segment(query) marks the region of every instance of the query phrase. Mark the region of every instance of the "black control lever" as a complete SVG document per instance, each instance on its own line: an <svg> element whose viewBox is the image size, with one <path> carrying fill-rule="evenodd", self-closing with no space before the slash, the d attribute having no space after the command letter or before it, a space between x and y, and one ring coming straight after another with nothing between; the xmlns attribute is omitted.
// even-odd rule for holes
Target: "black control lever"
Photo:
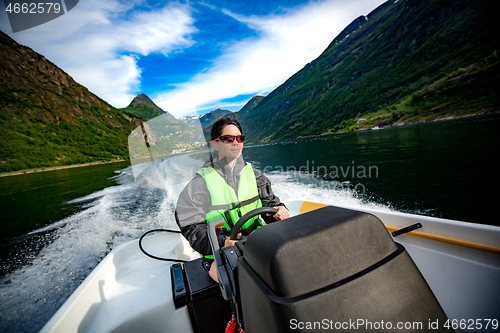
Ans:
<svg viewBox="0 0 500 333"><path fill-rule="evenodd" d="M233 297L233 293L229 279L221 257L219 244L217 238L216 227L224 223L224 218L220 218L214 220L208 221L208 236L214 258L214 263L216 266L217 276L222 294L225 300L231 300Z"/></svg>

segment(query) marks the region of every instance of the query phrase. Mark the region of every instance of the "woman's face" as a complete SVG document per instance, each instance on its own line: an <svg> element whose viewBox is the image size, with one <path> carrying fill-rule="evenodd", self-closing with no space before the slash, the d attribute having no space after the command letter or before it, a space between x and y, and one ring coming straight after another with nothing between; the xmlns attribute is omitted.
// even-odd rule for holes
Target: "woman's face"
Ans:
<svg viewBox="0 0 500 333"><path fill-rule="evenodd" d="M241 155L243 147L243 143L239 143L235 140L231 143L224 143L221 141L216 141L212 141L212 145L214 149L218 151L220 159L226 158L229 164L230 163ZM237 136L242 134L238 128L234 125L226 125L223 129L221 136L226 135Z"/></svg>

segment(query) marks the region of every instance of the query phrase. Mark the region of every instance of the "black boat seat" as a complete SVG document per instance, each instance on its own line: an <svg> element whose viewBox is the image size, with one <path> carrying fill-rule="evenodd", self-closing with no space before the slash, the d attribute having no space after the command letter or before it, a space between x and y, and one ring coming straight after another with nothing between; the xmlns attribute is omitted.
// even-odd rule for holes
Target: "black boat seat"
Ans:
<svg viewBox="0 0 500 333"><path fill-rule="evenodd" d="M446 316L420 272L402 245L395 243L381 221L373 215L352 210L329 206L268 225L255 231L246 241L243 256L238 259L238 270L241 304L246 332L298 332L290 324L294 322L346 322L359 319L375 322L421 322L422 326L413 331L426 331L429 321L446 322Z"/></svg>

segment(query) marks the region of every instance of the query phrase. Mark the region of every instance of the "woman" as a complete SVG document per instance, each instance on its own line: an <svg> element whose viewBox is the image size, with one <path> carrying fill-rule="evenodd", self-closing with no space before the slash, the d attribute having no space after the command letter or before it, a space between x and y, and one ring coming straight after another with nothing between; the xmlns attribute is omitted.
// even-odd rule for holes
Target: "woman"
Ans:
<svg viewBox="0 0 500 333"><path fill-rule="evenodd" d="M206 258L205 263L210 275L214 280L218 281L208 236L207 227L207 221L220 217L224 218L224 226L217 229L218 242L220 247L234 245L237 240L230 240L228 236L231 227L247 212L259 207L275 207L279 211L273 216L267 215L262 217L267 223L288 218L290 214L282 202L273 193L269 179L259 171L252 168L250 164L245 162L241 156L243 147L244 138L240 124L234 119L223 117L214 124L211 131L211 145L215 150L210 161L207 161L181 193L176 207L176 219L182 233L192 247ZM262 225L261 220L257 217L242 225L242 233L247 235Z"/></svg>

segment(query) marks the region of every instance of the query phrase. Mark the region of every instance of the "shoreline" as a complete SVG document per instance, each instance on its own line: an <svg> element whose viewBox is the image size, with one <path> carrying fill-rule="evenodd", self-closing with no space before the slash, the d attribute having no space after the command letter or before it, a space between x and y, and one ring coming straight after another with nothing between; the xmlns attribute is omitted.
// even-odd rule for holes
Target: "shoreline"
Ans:
<svg viewBox="0 0 500 333"><path fill-rule="evenodd" d="M12 172L0 173L0 178L3 177L7 177L12 176L29 174L50 171L54 171L64 169L83 167L87 166L96 165L100 165L121 162L130 162L130 160L127 160L124 159L120 160L116 160L104 162L94 162L82 164L68 165L62 166L58 166L39 168L15 171Z"/></svg>
<svg viewBox="0 0 500 333"><path fill-rule="evenodd" d="M478 117L492 115L500 115L500 111L491 111L489 112L475 113L458 116L451 116L443 118L435 118L427 119L411 122L404 122L398 123L398 122L390 124L385 126L379 127L376 124L375 126L379 128L367 127L360 128L350 131L345 131L324 133L316 135L297 137L302 138L324 136L342 134L358 132L362 131L379 130L391 128L422 124L435 122L457 120L457 119Z"/></svg>
<svg viewBox="0 0 500 333"><path fill-rule="evenodd" d="M104 162L94 162L82 164L49 167L43 168L28 169L4 173L0 173L0 178L5 177L35 173L65 169L89 166L94 165L100 165L121 162L130 162L130 160L116 160ZM468 118L492 115L499 115L500 111L491 111L489 112L475 113L458 116L452 116L444 118L439 118L427 119L414 122L409 122L395 123L375 129L379 130L388 128L406 126L433 122L454 120L464 118ZM297 139L335 135L350 133L361 131L367 131L372 130L375 128L368 127L348 131L334 132L318 134L306 136L300 136L294 139ZM274 142L286 141L292 139L282 139L280 140L276 140L263 142L251 143L249 145L260 144L266 144Z"/></svg>
<svg viewBox="0 0 500 333"><path fill-rule="evenodd" d="M380 130L395 127L399 127L429 123L443 121L449 121L464 118L478 117L492 115L500 115L500 111L489 111L487 112L473 113L460 116L451 116L443 118L433 118L412 122L393 123L389 125L380 127L374 130ZM299 136L295 138L291 138L258 142L252 142L247 144L252 145L267 144L271 143L284 141L297 139L318 137L343 134L359 132L364 131L369 131L374 129L371 127L365 127L349 131L330 132L305 136Z"/></svg>

